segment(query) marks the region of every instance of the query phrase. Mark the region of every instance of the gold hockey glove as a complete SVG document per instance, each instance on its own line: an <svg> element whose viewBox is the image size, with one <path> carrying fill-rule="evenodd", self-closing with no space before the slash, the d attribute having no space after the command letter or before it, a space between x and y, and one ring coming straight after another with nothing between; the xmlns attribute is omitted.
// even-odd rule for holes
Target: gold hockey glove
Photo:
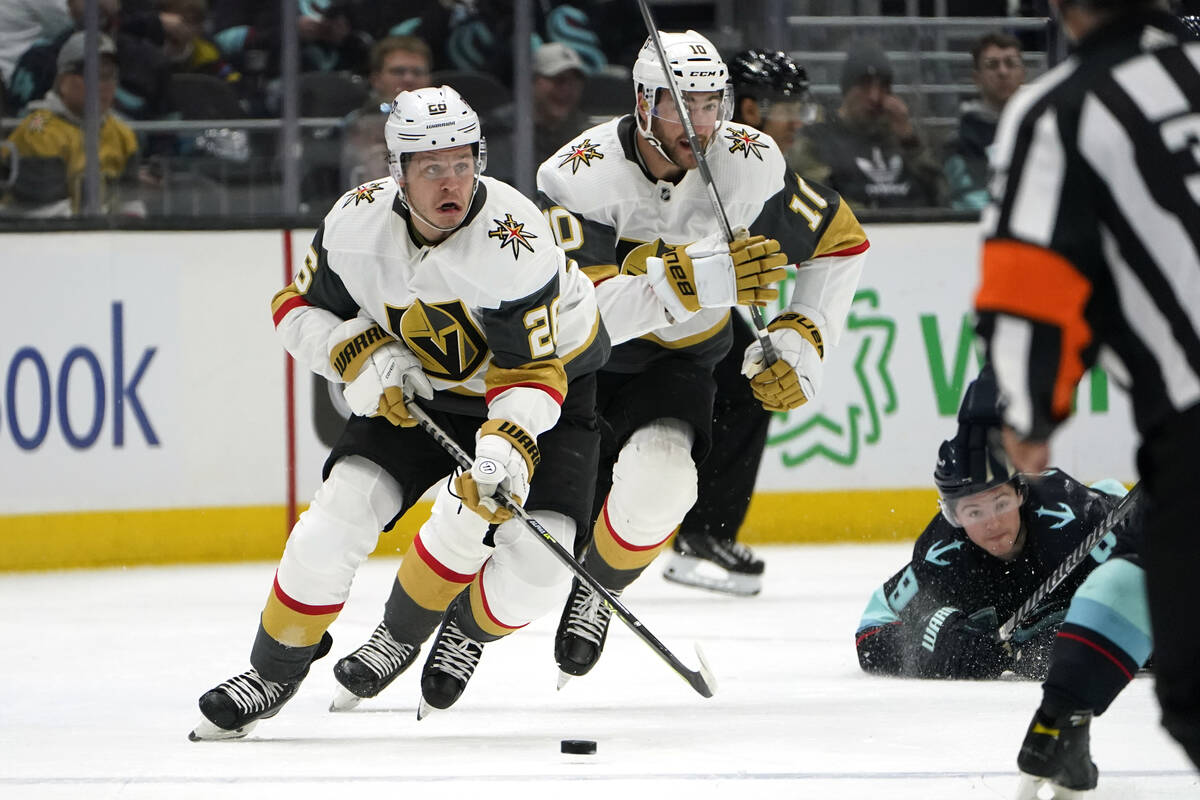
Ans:
<svg viewBox="0 0 1200 800"><path fill-rule="evenodd" d="M740 304L762 305L778 297L778 291L768 285L786 276L787 256L781 252L777 241L759 236L745 237L743 228L738 231L744 236L729 244L717 233L692 244L668 248L661 257L646 258L647 276L658 298L675 321L683 321L703 308L725 308Z"/></svg>
<svg viewBox="0 0 1200 800"><path fill-rule="evenodd" d="M795 312L784 312L768 325L768 333L779 359L770 365L765 365L760 341L755 341L746 348L742 368L743 374L750 378L753 393L767 411L783 412L800 407L814 397L819 389L823 370L824 341L817 325L808 316Z"/></svg>

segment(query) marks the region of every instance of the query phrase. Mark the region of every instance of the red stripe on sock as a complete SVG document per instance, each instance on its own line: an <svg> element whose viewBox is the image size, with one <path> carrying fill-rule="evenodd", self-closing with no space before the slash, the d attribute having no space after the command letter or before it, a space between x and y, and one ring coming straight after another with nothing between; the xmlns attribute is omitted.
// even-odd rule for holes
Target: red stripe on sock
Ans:
<svg viewBox="0 0 1200 800"><path fill-rule="evenodd" d="M670 537L674 533L674 529L668 532L665 538L657 543L644 546L635 546L621 538L616 532L610 520L608 512L608 502L607 497L602 509L605 524L610 534L616 543L624 549L635 552L651 550L662 546Z"/></svg>
<svg viewBox="0 0 1200 800"><path fill-rule="evenodd" d="M439 577L449 582L461 584L466 584L471 582L475 576L455 572L441 563L434 557L429 552L424 546L418 533L413 542L413 548L424 563Z"/></svg>
<svg viewBox="0 0 1200 800"><path fill-rule="evenodd" d="M1079 642L1097 651L1111 661L1125 676L1127 680L1132 681L1134 677L1122 663L1111 653L1099 645L1078 635L1059 630L1058 636Z"/></svg>
<svg viewBox="0 0 1200 800"><path fill-rule="evenodd" d="M283 605L291 610L303 615L316 616L337 613L343 608L344 602L330 605L311 605L305 604L287 595L279 585L277 572L273 584L274 594Z"/></svg>
<svg viewBox="0 0 1200 800"><path fill-rule="evenodd" d="M484 588L483 578L483 574L490 562L490 557L480 570L478 583L480 599L482 607L489 620L499 627L509 630L517 630L526 626L528 623L515 626L506 624L497 619L495 615L491 611Z"/></svg>

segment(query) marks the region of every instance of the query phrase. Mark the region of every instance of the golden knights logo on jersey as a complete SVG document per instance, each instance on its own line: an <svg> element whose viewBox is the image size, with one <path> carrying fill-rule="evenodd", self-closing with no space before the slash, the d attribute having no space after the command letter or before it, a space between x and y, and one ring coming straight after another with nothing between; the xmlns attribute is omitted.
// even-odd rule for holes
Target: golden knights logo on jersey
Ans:
<svg viewBox="0 0 1200 800"><path fill-rule="evenodd" d="M752 153L759 161L763 160L760 150L768 147L767 143L759 140L762 134L756 132L752 133L745 128L731 128L726 133L725 138L732 143L729 148L730 153L742 152L744 157L748 159Z"/></svg>
<svg viewBox="0 0 1200 800"><path fill-rule="evenodd" d="M572 175L577 172L580 166L591 166L592 159L601 160L605 157L599 152L598 145L592 143L590 138L586 138L580 142L570 146L570 151L564 155L557 166L561 168L570 163Z"/></svg>
<svg viewBox="0 0 1200 800"><path fill-rule="evenodd" d="M493 219L498 227L488 232L488 237L500 239L500 249L511 246L515 261L519 256L520 248L525 247L530 253L535 250L528 240L540 238L536 235L525 231L525 223L514 220L510 213L505 213L505 220Z"/></svg>
<svg viewBox="0 0 1200 800"><path fill-rule="evenodd" d="M432 376L451 381L463 381L475 373L486 359L488 352L486 339L460 300L429 304L419 300L407 308L388 307L390 327L399 333L404 342L418 358L425 372Z"/></svg>

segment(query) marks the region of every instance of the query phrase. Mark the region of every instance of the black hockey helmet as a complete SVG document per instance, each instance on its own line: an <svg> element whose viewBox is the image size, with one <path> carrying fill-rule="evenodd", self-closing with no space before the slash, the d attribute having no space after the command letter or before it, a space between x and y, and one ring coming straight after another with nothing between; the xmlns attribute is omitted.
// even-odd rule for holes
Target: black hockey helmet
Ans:
<svg viewBox="0 0 1200 800"><path fill-rule="evenodd" d="M809 91L809 81L806 70L795 62L784 52L749 49L739 53L731 59L728 65L732 84L737 97L806 97Z"/></svg>
<svg viewBox="0 0 1200 800"><path fill-rule="evenodd" d="M944 441L940 446L933 478L939 495L939 503L944 517L954 526L963 527L955 511L958 504L966 498L1010 483L1022 501L1026 492L1024 480L1011 464L999 440L999 429L973 426L954 438Z"/></svg>

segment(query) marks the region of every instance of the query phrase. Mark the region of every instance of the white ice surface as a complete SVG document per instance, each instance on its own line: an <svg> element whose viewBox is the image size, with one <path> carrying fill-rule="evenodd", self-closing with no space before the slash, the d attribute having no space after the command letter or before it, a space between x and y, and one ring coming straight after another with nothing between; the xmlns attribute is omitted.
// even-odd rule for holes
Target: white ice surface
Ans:
<svg viewBox="0 0 1200 800"><path fill-rule="evenodd" d="M199 719L195 701L203 691L248 666L248 652L275 564L131 569L0 575L0 605L4 610L0 655L0 798L287 798L429 798L451 794L483 800L693 798L1008 798L1016 787L1015 753L1041 693L1036 683L926 682L868 677L858 670L851 638L870 591L906 560L907 546L761 547L768 561L765 591L755 599L730 598L666 583L655 566L623 596L627 606L688 665L697 665L691 643L701 642L719 682L715 698L702 699L617 620L597 670L556 692L552 642L557 612L487 648L479 669L457 706L416 721L419 663L378 698L349 713L330 714L333 661L365 640L377 622L398 560L372 560L361 570L346 609L331 629L335 645L284 711L241 741L192 743L185 736ZM1150 679L1138 679L1093 726L1093 755L1102 772L1098 798L1200 798L1200 779L1160 726ZM598 740L596 756L561 756L558 742L566 737Z"/></svg>

